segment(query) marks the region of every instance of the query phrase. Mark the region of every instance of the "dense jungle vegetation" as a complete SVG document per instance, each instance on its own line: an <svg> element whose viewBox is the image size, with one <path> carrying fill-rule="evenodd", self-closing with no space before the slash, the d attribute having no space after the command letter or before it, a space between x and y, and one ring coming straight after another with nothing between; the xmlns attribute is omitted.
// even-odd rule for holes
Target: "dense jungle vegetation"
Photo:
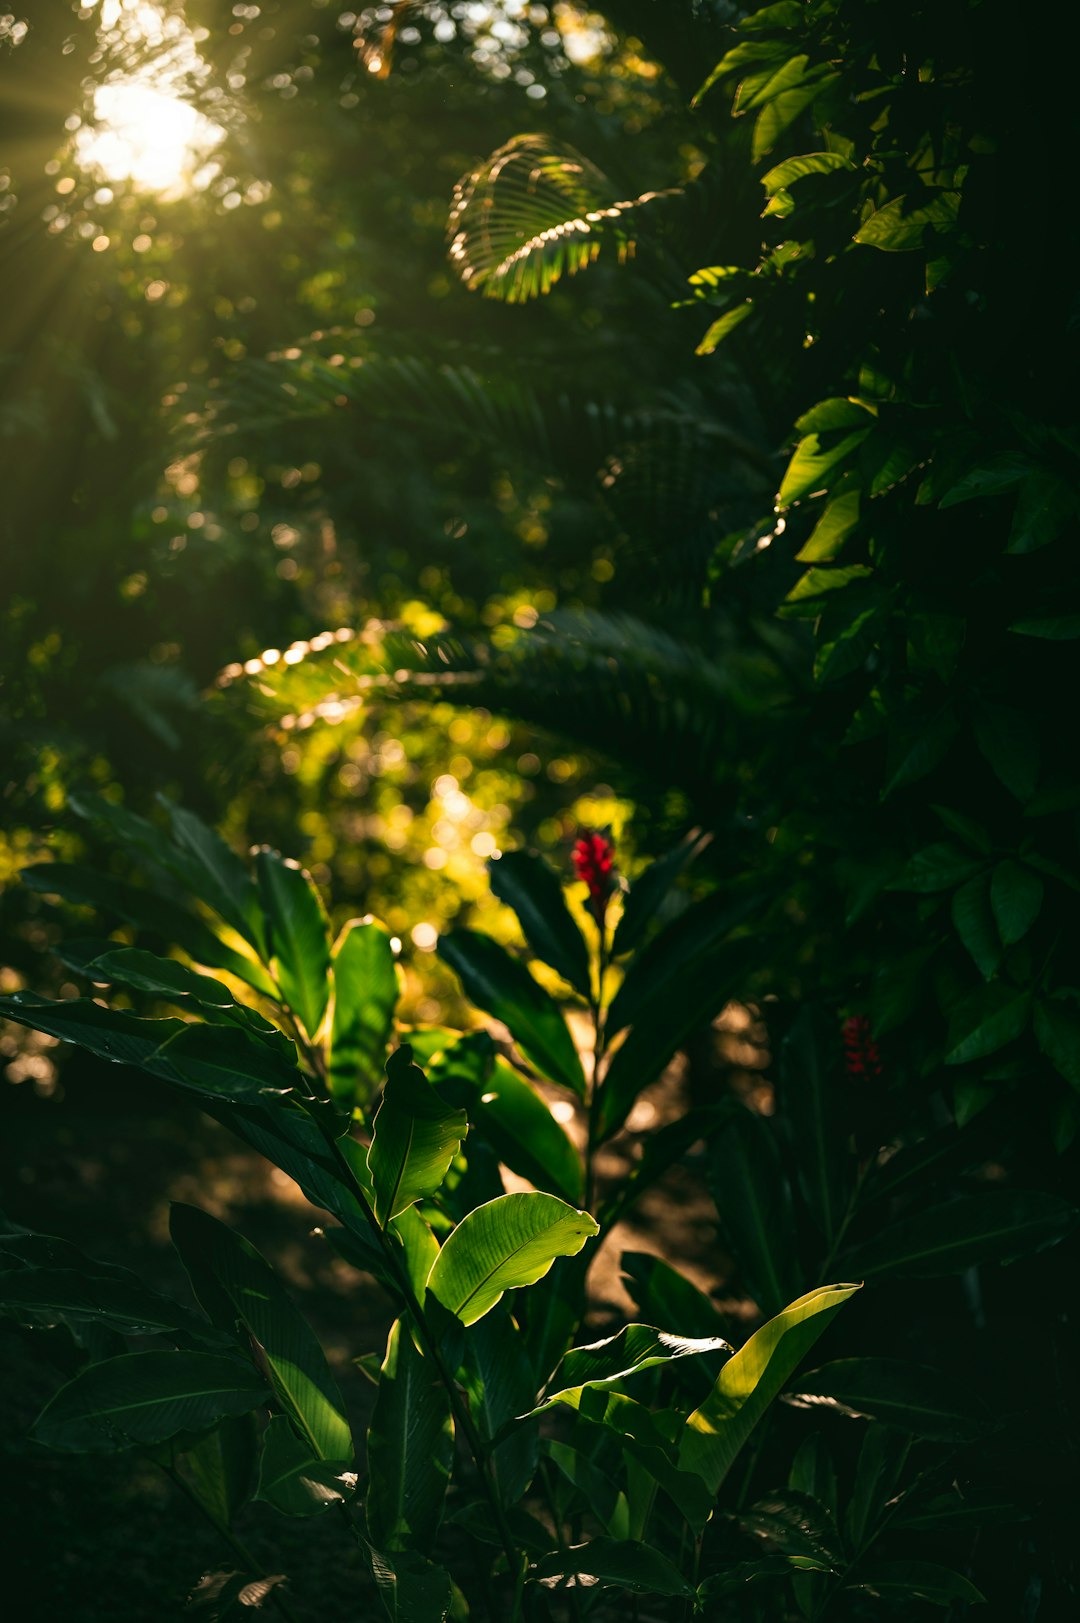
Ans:
<svg viewBox="0 0 1080 1623"><path fill-rule="evenodd" d="M0 1337L7 1594L21 1619L387 1618L393 1623L794 1623L933 1618L1046 1623L1075 1616L1077 1130L1080 1125L1080 768L1068 740L1080 634L1077 232L1067 190L1072 62L1041 14L992 0L608 0L419 0L347 10L334 0L29 0L0 19L0 439L4 452L0 682Z"/></svg>

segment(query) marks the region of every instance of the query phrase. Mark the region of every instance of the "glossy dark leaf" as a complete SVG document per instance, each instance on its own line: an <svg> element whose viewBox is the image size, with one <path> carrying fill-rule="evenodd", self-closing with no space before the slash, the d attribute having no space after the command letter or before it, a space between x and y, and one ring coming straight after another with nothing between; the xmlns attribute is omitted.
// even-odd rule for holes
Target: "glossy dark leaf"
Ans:
<svg viewBox="0 0 1080 1623"><path fill-rule="evenodd" d="M353 921L345 926L332 953L333 1010L329 1051L329 1085L335 1097L365 1103L377 1089L383 1075L399 991L398 974L388 931L376 920Z"/></svg>
<svg viewBox="0 0 1080 1623"><path fill-rule="evenodd" d="M96 1324L125 1335L142 1336L167 1335L179 1332L211 1344L222 1341L209 1324L187 1309L142 1285L134 1275L123 1278L84 1271L32 1267L0 1271L0 1308L22 1322L41 1324L64 1322Z"/></svg>
<svg viewBox="0 0 1080 1623"><path fill-rule="evenodd" d="M958 1272L978 1264L1009 1262L1057 1243L1072 1229L1077 1215L1072 1205L1054 1194L1017 1190L968 1195L899 1220L847 1255L847 1266L861 1276L892 1274L930 1277Z"/></svg>
<svg viewBox="0 0 1080 1623"><path fill-rule="evenodd" d="M470 1001L504 1023L527 1059L544 1075L569 1088L583 1099L585 1094L584 1073L570 1032L556 1003L521 964L488 936L465 930L457 930L440 938L438 952L457 974Z"/></svg>
<svg viewBox="0 0 1080 1623"><path fill-rule="evenodd" d="M427 1560L415 1551L385 1552L368 1546L369 1559L380 1599L389 1623L444 1623L450 1609L452 1594L450 1577L445 1569Z"/></svg>
<svg viewBox="0 0 1080 1623"><path fill-rule="evenodd" d="M382 1228L420 1199L439 1189L469 1127L465 1112L450 1105L426 1079L423 1072L412 1063L411 1050L406 1043L389 1056L384 1094L373 1123L373 1137L367 1160L374 1191L375 1211Z"/></svg>
<svg viewBox="0 0 1080 1623"><path fill-rule="evenodd" d="M1029 992L995 981L971 994L955 1007L951 1014L945 1059L946 1065L967 1064L995 1053L1020 1036L1028 1026L1031 1014L1031 996Z"/></svg>
<svg viewBox="0 0 1080 1623"><path fill-rule="evenodd" d="M640 1372L666 1366L676 1360L732 1352L729 1344L720 1337L693 1339L658 1330L645 1324L629 1324L612 1337L572 1349L564 1356L548 1383L547 1390L535 1413L539 1413L557 1403L576 1408L585 1389L621 1388L623 1382Z"/></svg>
<svg viewBox="0 0 1080 1623"><path fill-rule="evenodd" d="M123 1354L86 1367L56 1394L39 1416L32 1434L47 1447L70 1452L115 1452L140 1444L158 1443L185 1431L196 1431L227 1415L243 1414L260 1405L268 1395L266 1382L248 1363L215 1354L170 1350Z"/></svg>
<svg viewBox="0 0 1080 1623"><path fill-rule="evenodd" d="M999 968L1003 957L1002 943L997 929L991 904L990 877L987 873L980 873L956 890L952 898L951 911L953 923L960 938L985 980L989 980Z"/></svg>
<svg viewBox="0 0 1080 1623"><path fill-rule="evenodd" d="M265 938L269 964L286 1003L310 1038L315 1039L329 1000L329 963L328 924L319 894L303 868L265 846L257 852L256 864L260 897L265 921Z"/></svg>
<svg viewBox="0 0 1080 1623"><path fill-rule="evenodd" d="M219 1527L229 1528L239 1512L247 1502L254 1487L258 1440L258 1429L254 1413L224 1417L210 1432L180 1452L180 1468L202 1507Z"/></svg>
<svg viewBox="0 0 1080 1623"><path fill-rule="evenodd" d="M440 1521L453 1459L454 1433L449 1397L432 1362L419 1354L405 1322L397 1319L391 1330L379 1382L379 1390L368 1436L369 1487L365 1504L369 1532L379 1549L392 1553L405 1550L431 1551Z"/></svg>
<svg viewBox="0 0 1080 1623"><path fill-rule="evenodd" d="M1044 891L1044 881L1030 868L1008 857L994 868L991 883L991 905L1002 943L1006 946L1013 945L1024 937L1037 919L1042 906Z"/></svg>
<svg viewBox="0 0 1080 1623"><path fill-rule="evenodd" d="M945 1567L928 1562L907 1560L887 1562L877 1561L859 1564L858 1581L851 1586L896 1603L901 1603L906 1599L921 1600L946 1607L958 1602L976 1603L985 1601L985 1597L967 1578Z"/></svg>
<svg viewBox="0 0 1080 1623"><path fill-rule="evenodd" d="M724 1231L747 1286L764 1313L772 1316L798 1293L801 1281L798 1264L795 1220L789 1185L770 1121L745 1108L735 1113L710 1146L708 1165L709 1183Z"/></svg>
<svg viewBox="0 0 1080 1623"><path fill-rule="evenodd" d="M710 836L695 828L669 851L649 865L634 881L623 898L622 912L612 941L612 957L619 957L635 950L643 939L681 873L710 844Z"/></svg>
<svg viewBox="0 0 1080 1623"><path fill-rule="evenodd" d="M550 1587L561 1587L560 1580L573 1576L584 1576L603 1587L625 1588L633 1593L686 1597L693 1593L692 1588L669 1559L658 1550L635 1540L619 1541L599 1537L586 1544L578 1545L546 1555L530 1572L531 1578Z"/></svg>
<svg viewBox="0 0 1080 1623"><path fill-rule="evenodd" d="M839 1051L831 1021L804 1009L784 1039L780 1051L779 1089L780 1107L790 1127L790 1141L800 1192L816 1223L826 1247L831 1244L843 1220L847 1208L854 1175L853 1158L848 1149L849 1127L847 1123Z"/></svg>
<svg viewBox="0 0 1080 1623"><path fill-rule="evenodd" d="M784 1400L801 1407L829 1409L839 1413L873 1419L921 1437L948 1443L966 1442L984 1433L990 1425L990 1416L972 1396L968 1386L927 1367L901 1359L847 1357L795 1378Z"/></svg>
<svg viewBox="0 0 1080 1623"><path fill-rule="evenodd" d="M587 999L591 996L589 956L585 941L567 906L559 878L543 858L531 852L515 851L491 860L487 866L492 892L515 912L531 951Z"/></svg>
<svg viewBox="0 0 1080 1623"><path fill-rule="evenodd" d="M298 1438L284 1415L272 1416L264 1433L257 1486L255 1497L290 1517L304 1517L319 1514L332 1505L344 1503L348 1492L347 1461L333 1462L313 1456L309 1447Z"/></svg>

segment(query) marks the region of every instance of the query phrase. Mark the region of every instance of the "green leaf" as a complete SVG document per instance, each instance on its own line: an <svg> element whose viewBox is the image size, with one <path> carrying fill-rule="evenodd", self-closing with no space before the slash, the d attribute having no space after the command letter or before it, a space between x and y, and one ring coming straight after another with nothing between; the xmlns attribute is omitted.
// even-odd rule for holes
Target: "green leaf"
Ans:
<svg viewBox="0 0 1080 1623"><path fill-rule="evenodd" d="M317 1458L338 1462L351 1459L353 1447L344 1404L319 1343L268 1264L246 1240L208 1214L176 1202L170 1212L170 1234L200 1302L218 1328L232 1332L238 1322L258 1347L258 1358L273 1387L275 1397Z"/></svg>
<svg viewBox="0 0 1080 1623"><path fill-rule="evenodd" d="M376 1215L382 1227L420 1199L437 1191L468 1130L466 1113L448 1104L412 1062L411 1048L405 1043L388 1058L385 1090L373 1124L373 1137L367 1160L374 1191Z"/></svg>
<svg viewBox="0 0 1080 1623"><path fill-rule="evenodd" d="M625 1588L633 1593L686 1597L694 1591L669 1559L653 1547L635 1540L617 1540L598 1538L587 1543L552 1552L530 1570L529 1577L551 1588L562 1587L559 1580L576 1575L590 1578L601 1587Z"/></svg>
<svg viewBox="0 0 1080 1623"><path fill-rule="evenodd" d="M1072 1205L1055 1195L1030 1191L996 1191L965 1196L902 1219L848 1254L846 1264L866 1277L882 1274L921 1277L933 1277L959 1272L976 1265L994 1262L1006 1263L1058 1243L1072 1229L1077 1215Z"/></svg>
<svg viewBox="0 0 1080 1623"><path fill-rule="evenodd" d="M1043 880L1031 869L1012 859L1005 859L995 867L991 881L991 905L1002 943L1006 946L1014 945L1024 937L1037 918L1042 906L1044 891Z"/></svg>
<svg viewBox="0 0 1080 1623"><path fill-rule="evenodd" d="M946 1065L966 1064L993 1054L1020 1036L1027 1028L1031 1011L1031 994L997 981L978 989L962 1001L953 1012L950 1021L945 1060Z"/></svg>
<svg viewBox="0 0 1080 1623"><path fill-rule="evenodd" d="M254 1413L225 1417L207 1434L188 1446L173 1445L181 1455L183 1473L202 1507L219 1528L228 1529L249 1498L254 1481L258 1434Z"/></svg>
<svg viewBox="0 0 1080 1623"><path fill-rule="evenodd" d="M937 1371L902 1359L876 1358L847 1358L832 1362L795 1379L784 1400L798 1407L828 1409L838 1413L875 1420L917 1436L947 1443L966 1442L987 1432L991 1422L983 1407L972 1400L969 1387Z"/></svg>
<svg viewBox="0 0 1080 1623"><path fill-rule="evenodd" d="M945 706L932 716L919 721L918 726L909 732L905 729L897 734L895 745L890 745L886 787L881 794L884 800L898 789L907 787L923 778L942 761L959 730L959 723L955 710L950 706Z"/></svg>
<svg viewBox="0 0 1080 1623"><path fill-rule="evenodd" d="M801 1281L797 1260L796 1230L790 1190L773 1131L766 1119L744 1108L734 1111L727 1126L717 1136L710 1149L708 1165L709 1183L724 1232L751 1295L767 1316L777 1312L797 1291Z"/></svg>
<svg viewBox="0 0 1080 1623"><path fill-rule="evenodd" d="M487 864L492 892L515 912L531 951L586 998L590 997L590 963L586 943L566 904L562 886L555 872L541 856L525 851L507 852Z"/></svg>
<svg viewBox="0 0 1080 1623"><path fill-rule="evenodd" d="M832 562L840 553L845 543L858 527L860 511L860 491L856 489L841 494L829 502L808 539L796 556L798 562L813 563Z"/></svg>
<svg viewBox="0 0 1080 1623"><path fill-rule="evenodd" d="M968 501L1005 494L1015 489L1031 471L1031 464L1027 459L1007 452L992 459L984 465L970 470L940 498L939 507L945 509Z"/></svg>
<svg viewBox="0 0 1080 1623"><path fill-rule="evenodd" d="M1060 1001L1040 1000L1035 1004L1034 1019L1034 1031L1039 1048L1059 1073L1074 1087L1080 1089L1080 1013Z"/></svg>
<svg viewBox="0 0 1080 1623"><path fill-rule="evenodd" d="M266 1045L236 1028L212 1026L177 1019L143 1020L126 1013L105 1008L87 998L53 1002L22 992L0 998L0 1016L71 1042L108 1061L138 1067L171 1084L205 1096L234 1100L289 1093L300 1080L299 1072Z"/></svg>
<svg viewBox="0 0 1080 1623"><path fill-rule="evenodd" d="M266 995L274 995L273 983L256 959L229 947L201 919L170 900L100 872L74 864L52 862L28 866L19 872L20 882L37 893L59 896L72 904L90 906L102 914L114 916L179 947L197 963L231 973Z"/></svg>
<svg viewBox="0 0 1080 1623"><path fill-rule="evenodd" d="M328 923L321 900L312 882L299 864L264 846L255 855L259 889L265 919L269 964L286 1003L311 1039L315 1039L329 1000L329 964Z"/></svg>
<svg viewBox="0 0 1080 1623"><path fill-rule="evenodd" d="M908 199L902 196L892 199L868 218L853 237L856 243L890 252L912 251L921 247L928 230L947 231L955 227L960 203L960 192L946 191L913 208L907 207Z"/></svg>
<svg viewBox="0 0 1080 1623"><path fill-rule="evenodd" d="M438 953L458 975L469 1000L505 1024L526 1058L550 1079L560 1083L585 1099L585 1078L573 1039L556 1003L531 976L527 969L492 939L476 932L460 929L440 938Z"/></svg>
<svg viewBox="0 0 1080 1623"><path fill-rule="evenodd" d="M1000 938L996 927L990 899L990 875L981 873L957 890L952 898L951 911L952 919L957 932L985 980L989 980L1000 966L1003 954Z"/></svg>
<svg viewBox="0 0 1080 1623"><path fill-rule="evenodd" d="M650 864L633 882L623 897L622 912L613 937L611 954L617 958L635 950L640 944L680 874L710 844L711 836L695 828L670 850Z"/></svg>
<svg viewBox="0 0 1080 1623"><path fill-rule="evenodd" d="M782 134L816 98L837 82L839 76L818 67L810 70L801 81L777 90L777 76L758 99L764 103L756 121L752 143L752 157L754 162L759 162L771 152Z"/></svg>
<svg viewBox="0 0 1080 1623"><path fill-rule="evenodd" d="M437 1535L453 1460L454 1432L449 1396L432 1363L418 1352L405 1322L399 1318L392 1326L380 1377L378 1395L368 1435L369 1485L365 1507L369 1533L380 1549L392 1554L405 1550L430 1550Z"/></svg>
<svg viewBox="0 0 1080 1623"><path fill-rule="evenodd" d="M1017 634L1049 640L1074 640L1080 637L1080 614L1027 619L1013 623L1008 629Z"/></svg>
<svg viewBox="0 0 1080 1623"><path fill-rule="evenodd" d="M531 1284L544 1277L556 1257L576 1255L599 1227L589 1214L575 1209L553 1196L541 1193L516 1193L499 1197L471 1211L448 1236L431 1271L427 1287L447 1309L468 1326L484 1315L508 1290Z"/></svg>
<svg viewBox="0 0 1080 1623"><path fill-rule="evenodd" d="M782 1042L780 1051L779 1094L781 1109L789 1123L799 1189L827 1247L833 1241L843 1221L854 1177L853 1159L847 1148L849 1132L845 1109L845 1097L833 1022L808 1008L802 1012Z"/></svg>
<svg viewBox="0 0 1080 1623"><path fill-rule="evenodd" d="M767 196L771 197L780 191L789 188L794 182L811 174L829 173L840 169L853 170L855 166L850 159L836 152L825 151L795 156L785 160L768 171L760 180Z"/></svg>
<svg viewBox="0 0 1080 1623"><path fill-rule="evenodd" d="M856 1285L822 1286L798 1299L765 1325L726 1363L706 1401L688 1417L681 1441L679 1461L682 1468L699 1474L715 1494L741 1449L764 1413L842 1306L860 1286Z"/></svg>
<svg viewBox="0 0 1080 1623"><path fill-rule="evenodd" d="M747 299L731 307L712 322L695 349L695 355L704 356L714 353L720 343L730 335L753 312L754 304L752 299Z"/></svg>
<svg viewBox="0 0 1080 1623"><path fill-rule="evenodd" d="M777 1578L790 1579L794 1571L799 1571L799 1563L791 1561L781 1556L770 1556L755 1560L735 1563L707 1579L698 1588L698 1598L707 1602L729 1595L741 1594L746 1584L762 1578Z"/></svg>
<svg viewBox="0 0 1080 1623"><path fill-rule="evenodd" d="M191 812L159 796L159 802L169 814L174 842L187 860L187 870L198 895L255 948L261 958L266 959L262 917L257 890L244 862L218 835Z"/></svg>
<svg viewBox="0 0 1080 1623"><path fill-rule="evenodd" d="M985 862L981 857L948 842L940 842L924 848L911 858L899 876L887 888L891 890L928 894L951 889L964 883L984 868Z"/></svg>
<svg viewBox="0 0 1080 1623"><path fill-rule="evenodd" d="M281 1513L295 1518L320 1514L330 1505L345 1502L349 1483L345 1476L347 1461L334 1462L313 1457L309 1447L297 1437L285 1415L272 1416L264 1433L256 1499L270 1504Z"/></svg>
<svg viewBox="0 0 1080 1623"><path fill-rule="evenodd" d="M710 1298L670 1265L651 1254L624 1251L621 1260L624 1284L637 1310L660 1323L679 1324L686 1333L696 1337L719 1337L724 1322Z"/></svg>
<svg viewBox="0 0 1080 1623"><path fill-rule="evenodd" d="M54 1323L57 1319L99 1325L124 1335L141 1336L168 1334L179 1331L213 1343L221 1340L207 1323L182 1306L145 1287L134 1275L96 1274L93 1263L84 1271L33 1267L0 1271L0 1305L14 1317L36 1323Z"/></svg>
<svg viewBox="0 0 1080 1623"><path fill-rule="evenodd" d="M1021 710L981 701L973 707L973 723L979 749L1005 787L1022 803L1029 800L1036 786L1040 763L1039 745L1027 715Z"/></svg>
<svg viewBox="0 0 1080 1623"><path fill-rule="evenodd" d="M955 1602L981 1603L986 1599L967 1578L942 1566L927 1562L926 1561L861 1562L858 1568L858 1581L850 1585L895 1603L906 1598L926 1601L940 1606L950 1606Z"/></svg>
<svg viewBox="0 0 1080 1623"><path fill-rule="evenodd" d="M1010 554L1024 554L1041 548L1055 541L1077 510L1077 497L1071 486L1058 476L1039 471L1028 475L1021 485L1008 544L1005 550Z"/></svg>
<svg viewBox="0 0 1080 1623"><path fill-rule="evenodd" d="M268 1395L265 1381L254 1369L236 1359L205 1353L156 1350L122 1355L86 1367L54 1396L38 1418L32 1435L43 1445L67 1452L115 1452L140 1444L158 1443L183 1432L199 1430L224 1416L245 1413L263 1403Z"/></svg>
<svg viewBox="0 0 1080 1623"><path fill-rule="evenodd" d="M120 984L168 1001L190 1013L195 1008L203 1019L216 1024L236 1024L278 1053L279 1058L290 1065L295 1062L295 1049L287 1037L253 1008L238 1002L224 984L177 961L135 948L115 948L87 958L77 967L92 980Z"/></svg>
<svg viewBox="0 0 1080 1623"><path fill-rule="evenodd" d="M606 1533L612 1538L625 1538L628 1531L628 1510L626 1496L612 1479L593 1462L582 1447L577 1447L548 1438L542 1438L541 1451L578 1492L585 1508L597 1518Z"/></svg>
<svg viewBox="0 0 1080 1623"><path fill-rule="evenodd" d="M398 976L389 932L375 920L354 920L345 925L333 949L331 963L334 1000L329 1049L329 1085L334 1096L347 1101L367 1102L383 1076L399 991Z"/></svg>
<svg viewBox="0 0 1080 1623"><path fill-rule="evenodd" d="M428 1561L415 1551L403 1551L390 1554L368 1546L368 1552L380 1599L390 1623L444 1623L450 1609L452 1597L451 1579L445 1569Z"/></svg>
<svg viewBox="0 0 1080 1623"><path fill-rule="evenodd" d="M577 1149L544 1100L524 1077L504 1061L494 1057L494 1047L486 1033L471 1033L456 1040L435 1056L429 1066L429 1077L447 1099L466 1109L473 1131L485 1139L501 1162L540 1189L575 1203L583 1199L584 1173Z"/></svg>
<svg viewBox="0 0 1080 1623"><path fill-rule="evenodd" d="M591 1430L598 1436L601 1448L606 1440L613 1436L627 1464L629 1526L639 1535L651 1510L654 1483L664 1491L695 1533L701 1533L713 1509L713 1497L699 1475L678 1468L671 1442L652 1411L620 1392L593 1387L583 1390L576 1433L587 1436ZM678 1416L671 1410L668 1416L678 1424ZM642 1470L649 1480L640 1483Z"/></svg>
<svg viewBox="0 0 1080 1623"><path fill-rule="evenodd" d="M786 507L831 485L833 476L872 431L868 426L847 435L823 449L817 433L811 433L799 442L785 472L777 497L777 506Z"/></svg>
<svg viewBox="0 0 1080 1623"><path fill-rule="evenodd" d="M510 1422L530 1409L535 1400L535 1380L523 1335L504 1303L469 1328L464 1334L464 1353L457 1377L467 1396L471 1413L485 1441L490 1444L504 1432L510 1433L493 1448L491 1458L501 1497L507 1506L516 1503L532 1482L538 1459L538 1428L534 1425L510 1427Z"/></svg>
<svg viewBox="0 0 1080 1623"><path fill-rule="evenodd" d="M577 1409L584 1390L615 1388L625 1380L642 1371L666 1366L679 1359L732 1352L730 1345L720 1337L693 1339L661 1331L645 1324L629 1324L612 1337L568 1351L551 1377L544 1397L532 1413L538 1414L558 1403Z"/></svg>

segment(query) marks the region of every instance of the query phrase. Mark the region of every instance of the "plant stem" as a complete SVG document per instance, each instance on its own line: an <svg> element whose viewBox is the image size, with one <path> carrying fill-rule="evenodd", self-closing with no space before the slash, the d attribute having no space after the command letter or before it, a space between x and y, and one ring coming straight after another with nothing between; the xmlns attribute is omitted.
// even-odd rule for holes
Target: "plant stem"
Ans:
<svg viewBox="0 0 1080 1623"><path fill-rule="evenodd" d="M589 1090L588 1113L588 1132L585 1156L585 1208L591 1212L595 1198L594 1155L597 1143L600 1071L606 1048L604 985L608 963L608 946L606 922L602 916L598 921L598 952L596 993L589 1003L594 1030L593 1064Z"/></svg>

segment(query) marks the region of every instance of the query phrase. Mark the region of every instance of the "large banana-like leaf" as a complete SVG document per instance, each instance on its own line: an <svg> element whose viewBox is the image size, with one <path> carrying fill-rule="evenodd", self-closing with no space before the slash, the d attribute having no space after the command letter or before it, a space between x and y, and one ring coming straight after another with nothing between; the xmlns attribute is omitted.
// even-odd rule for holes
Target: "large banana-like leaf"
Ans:
<svg viewBox="0 0 1080 1623"><path fill-rule="evenodd" d="M239 1322L256 1345L258 1358L267 1373L277 1399L317 1459L348 1462L353 1454L352 1440L342 1398L315 1336L264 1259L246 1240L204 1212L178 1203L171 1208L170 1233L201 1303L217 1326L230 1331Z"/></svg>
<svg viewBox="0 0 1080 1623"><path fill-rule="evenodd" d="M405 1550L430 1551L437 1533L453 1461L454 1433L449 1396L432 1362L418 1352L405 1322L397 1319L391 1330L380 1378L378 1396L368 1436L369 1487L365 1506L369 1534L379 1549L391 1553Z"/></svg>
<svg viewBox="0 0 1080 1623"><path fill-rule="evenodd" d="M34 1437L44 1445L68 1452L119 1452L135 1445L162 1442L182 1432L200 1430L223 1416L247 1413L268 1397L267 1383L248 1363L214 1354L169 1350L120 1355L86 1367L56 1394L35 1422Z"/></svg>
<svg viewBox="0 0 1080 1623"><path fill-rule="evenodd" d="M335 1096L347 1101L367 1102L383 1073L399 991L398 977L389 932L376 920L354 920L345 925L332 951L332 972L334 1001L329 1050L329 1084Z"/></svg>
<svg viewBox="0 0 1080 1623"><path fill-rule="evenodd" d="M599 1227L589 1214L575 1209L553 1196L537 1192L503 1195L473 1210L456 1226L443 1245L428 1280L428 1290L466 1326L483 1317L508 1290L536 1283L547 1273L556 1257L576 1255Z"/></svg>
<svg viewBox="0 0 1080 1623"><path fill-rule="evenodd" d="M732 1351L729 1344L719 1337L688 1339L641 1324L629 1324L613 1336L601 1341L574 1348L564 1356L549 1382L546 1394L534 1412L538 1414L558 1402L576 1408L585 1389L619 1388L625 1380L640 1372L668 1365L675 1360Z"/></svg>
<svg viewBox="0 0 1080 1623"><path fill-rule="evenodd" d="M404 1044L388 1059L385 1091L374 1121L374 1135L367 1159L373 1187L376 1216L383 1227L423 1197L434 1193L440 1186L469 1126L465 1112L448 1104L412 1062L410 1046Z"/></svg>
<svg viewBox="0 0 1080 1623"><path fill-rule="evenodd" d="M264 1433L258 1481L255 1497L270 1504L284 1515L304 1517L321 1513L331 1505L344 1503L352 1477L343 1471L344 1462L335 1462L313 1457L310 1447L299 1439L284 1415L274 1415L270 1420Z"/></svg>
<svg viewBox="0 0 1080 1623"><path fill-rule="evenodd" d="M726 1364L705 1402L688 1417L680 1445L679 1462L683 1469L697 1472L715 1494L749 1435L807 1353L851 1295L861 1287L854 1285L822 1286L795 1301L763 1326Z"/></svg>

